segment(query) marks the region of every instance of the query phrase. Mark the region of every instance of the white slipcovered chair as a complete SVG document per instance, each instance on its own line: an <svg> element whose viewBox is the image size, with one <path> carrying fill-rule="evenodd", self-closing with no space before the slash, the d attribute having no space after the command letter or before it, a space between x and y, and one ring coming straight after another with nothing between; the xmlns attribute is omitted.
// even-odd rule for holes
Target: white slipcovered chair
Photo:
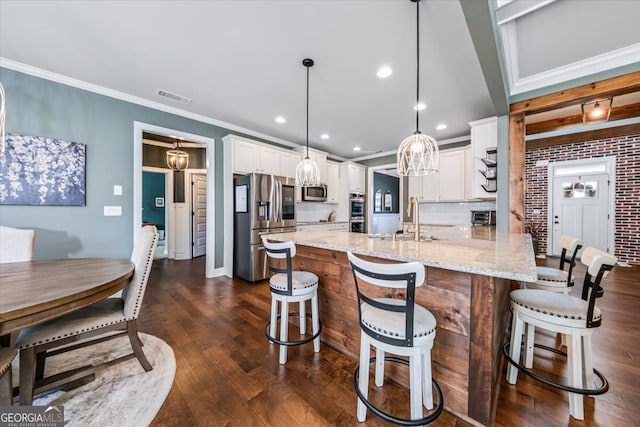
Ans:
<svg viewBox="0 0 640 427"><path fill-rule="evenodd" d="M304 271L294 271L292 267L292 259L296 254L296 247L293 241L281 242L270 242L267 236L262 236L262 243L269 258L283 259L286 267L282 268L270 264L269 269L275 273L270 279L270 287L272 298L270 319L265 328L265 333L269 340L280 345L279 364L285 364L287 360L287 347L301 345L313 341L314 352L320 352L320 334L322 327L319 319L318 298L317 292L318 286L318 278L315 274ZM288 335L289 315L299 315L300 336L306 334L306 318L311 316L312 322L312 335L307 337L296 340L289 339ZM289 313L289 303L295 303L299 303L299 313ZM307 301L311 301L311 315L307 316L305 305ZM276 327L278 319L280 319L280 333L279 340L276 336ZM278 316L278 304L281 304L281 314Z"/></svg>
<svg viewBox="0 0 640 427"><path fill-rule="evenodd" d="M523 282L523 288L530 289L540 289L567 294L570 287L574 286L575 278L572 273L573 268L576 265L575 260L578 253L582 247L582 240L566 235L561 235L559 239L559 245L562 249L560 260L559 268L544 267L540 266L536 267L537 277L537 282ZM564 270L565 264L568 265L568 270Z"/></svg>
<svg viewBox="0 0 640 427"><path fill-rule="evenodd" d="M519 289L511 292L510 297L513 314L510 344L503 346L503 352L509 362L507 373L507 381L512 384L516 383L519 370L546 384L569 392L570 415L579 420L584 419L583 395L597 395L608 391L608 383L603 375L593 369L591 337L602 322L602 312L595 304L596 299L604 294L600 282L616 264L617 257L591 247L586 247L580 261L587 267L581 297L537 289ZM568 384L560 384L547 379L533 372L534 357L534 347L539 347L567 357L568 377ZM567 339L567 350L566 354L556 349L534 344L535 327L566 335ZM524 361L520 364L521 342L524 331ZM600 380L601 386L594 388L594 373Z"/></svg>
<svg viewBox="0 0 640 427"><path fill-rule="evenodd" d="M365 421L367 409L387 421L402 425L424 425L435 421L441 413L444 406L444 399L440 388L436 381L432 379L431 358L431 351L436 333L436 320L431 312L415 303L415 290L425 282L425 267L417 262L394 264L381 264L363 260L348 252L348 258L351 264L358 299L359 319L361 331L360 362L354 374L354 387L358 396L357 411L357 419L361 422ZM375 362L375 382L377 387L382 387L384 383L384 360L409 365L410 375L410 419L403 419L384 412L368 401L369 371L370 363ZM402 298L375 297L382 292L387 295L399 290ZM394 357L385 357L385 353L409 357L408 361ZM437 405L434 409L433 388L438 393ZM370 346L376 347L375 358L370 358ZM432 412L423 417L423 406Z"/></svg>
<svg viewBox="0 0 640 427"><path fill-rule="evenodd" d="M111 297L57 318L23 330L19 334L15 345L20 352L20 405L30 405L34 394L56 387L60 382L43 377L46 357L83 347L127 334L129 338L133 353L106 363L110 365L136 357L145 371L153 369L142 351L142 346L137 331L137 321L150 272L158 239L158 233L155 226L145 226L140 231L135 242L131 259L135 266L133 275L120 297ZM64 381L78 380L98 370L102 366L89 366L86 370L75 373Z"/></svg>
<svg viewBox="0 0 640 427"><path fill-rule="evenodd" d="M0 264L5 263L30 261L32 259L34 246L34 230L11 228L13 227L0 226Z"/></svg>

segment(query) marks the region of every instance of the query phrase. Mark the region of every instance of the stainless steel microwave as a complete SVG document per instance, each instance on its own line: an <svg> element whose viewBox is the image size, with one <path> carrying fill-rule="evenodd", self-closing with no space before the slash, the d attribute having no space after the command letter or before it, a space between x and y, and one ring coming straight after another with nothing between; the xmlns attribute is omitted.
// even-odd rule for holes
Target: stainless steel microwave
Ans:
<svg viewBox="0 0 640 427"><path fill-rule="evenodd" d="M327 199L327 184L319 184L321 185L314 186L302 187L302 201L325 202Z"/></svg>

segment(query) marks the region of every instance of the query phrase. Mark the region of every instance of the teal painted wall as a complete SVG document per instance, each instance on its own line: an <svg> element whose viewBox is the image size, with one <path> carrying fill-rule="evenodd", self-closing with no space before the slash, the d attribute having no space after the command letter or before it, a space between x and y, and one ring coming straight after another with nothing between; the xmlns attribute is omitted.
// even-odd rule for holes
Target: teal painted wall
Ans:
<svg viewBox="0 0 640 427"><path fill-rule="evenodd" d="M155 202L157 197L161 197L165 200L165 174L154 172L143 172L142 183L142 222L156 224L158 230L165 230L165 206L157 207Z"/></svg>
<svg viewBox="0 0 640 427"><path fill-rule="evenodd" d="M223 235L222 173L223 169L222 136L232 132L223 128L123 101L0 67L0 80L5 88L7 113L6 126L8 132L55 138L86 144L86 207L34 206L0 206L0 224L21 228L32 228L36 230L35 259L78 257L107 257L128 258L132 252L133 200L133 122L138 121L215 139L216 165L210 165L209 173L215 173L216 211L215 267L222 267ZM122 205L122 217L105 217L102 210L105 205ZM123 185L123 196L113 196L113 185Z"/></svg>

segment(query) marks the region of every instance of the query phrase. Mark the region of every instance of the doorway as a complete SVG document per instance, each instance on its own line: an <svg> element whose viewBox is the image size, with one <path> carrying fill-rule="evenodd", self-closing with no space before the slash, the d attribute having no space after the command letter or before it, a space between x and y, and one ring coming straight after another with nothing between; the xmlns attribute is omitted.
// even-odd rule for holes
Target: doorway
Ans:
<svg viewBox="0 0 640 427"><path fill-rule="evenodd" d="M159 234L158 244L155 253L155 258L167 258L169 253L168 248L168 243L173 234L170 226L169 213L172 209L173 192L172 175L169 171L164 169L151 167L143 167L142 188L142 224L152 224L156 226Z"/></svg>
<svg viewBox="0 0 640 427"><path fill-rule="evenodd" d="M207 210L206 205L207 195L206 174L191 174L191 183L192 195L191 199L192 211L192 257L198 257L206 254L207 247L206 234L207 223L206 220L206 214Z"/></svg>
<svg viewBox="0 0 640 427"><path fill-rule="evenodd" d="M212 226L206 228L206 241L210 243L206 255L206 277L211 278L223 274L222 268L216 269L215 264L215 244L216 240L215 231L215 173L213 165L215 165L215 139L140 122L134 122L133 151L133 225L132 243L142 225L142 161L143 131L172 138L183 138L194 143L206 145L206 164L211 165L206 176L206 222ZM176 230L175 236L169 236L168 247L169 255L175 246L177 234L184 236L183 230ZM180 213L186 210L182 209L174 215L174 229L180 219ZM191 234L187 230L186 241L191 241ZM191 222L185 217L187 221L186 230L190 229ZM172 216L169 212L169 228L171 228ZM196 169L194 172L205 172ZM186 253L190 254L191 250Z"/></svg>
<svg viewBox="0 0 640 427"><path fill-rule="evenodd" d="M402 197L404 180L397 175L397 165L394 163L370 167L368 169L368 193L370 202L367 211L367 221L369 225L368 232L374 234L385 234L394 233L402 228L402 216L401 216L403 201Z"/></svg>
<svg viewBox="0 0 640 427"><path fill-rule="evenodd" d="M548 202L550 241L547 251L548 255L560 255L561 249L558 243L559 237L564 234L579 238L583 241L583 247L590 246L611 253L615 250L614 245L615 205L614 197L615 193L615 157L558 162L549 166L549 192Z"/></svg>

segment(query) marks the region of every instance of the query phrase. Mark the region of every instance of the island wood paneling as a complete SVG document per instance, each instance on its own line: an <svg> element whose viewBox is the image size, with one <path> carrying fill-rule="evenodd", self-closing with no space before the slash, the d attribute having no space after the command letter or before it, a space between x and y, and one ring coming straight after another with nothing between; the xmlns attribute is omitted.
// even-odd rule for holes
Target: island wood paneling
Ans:
<svg viewBox="0 0 640 427"><path fill-rule="evenodd" d="M426 267L426 284L416 289L416 303L428 309L434 314L438 325L432 355L433 375L443 390L446 408L457 415L470 418L483 425L491 425L497 395L498 373L501 357L499 347L504 337L504 329L508 306L505 300L509 290L509 281L431 267ZM319 277L319 300L320 316L323 326L322 341L354 359L358 359L360 339L356 290L351 268L345 253L301 245L299 243L293 263L294 269L315 272ZM388 375L408 386L408 380L405 369L390 365L386 370ZM363 257L372 261L389 263L394 261L367 257Z"/></svg>

